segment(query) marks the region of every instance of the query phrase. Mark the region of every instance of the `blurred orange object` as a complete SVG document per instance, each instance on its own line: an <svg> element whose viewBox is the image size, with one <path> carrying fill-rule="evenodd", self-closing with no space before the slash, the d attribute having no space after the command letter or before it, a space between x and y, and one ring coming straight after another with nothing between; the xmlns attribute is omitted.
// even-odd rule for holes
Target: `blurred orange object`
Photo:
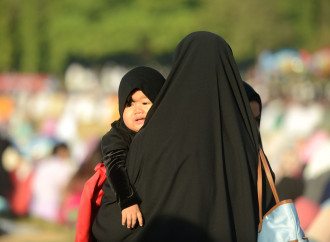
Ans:
<svg viewBox="0 0 330 242"><path fill-rule="evenodd" d="M12 113L15 107L15 103L13 99L9 96L5 95L6 96L0 96L0 122L4 122L8 121L11 116Z"/></svg>

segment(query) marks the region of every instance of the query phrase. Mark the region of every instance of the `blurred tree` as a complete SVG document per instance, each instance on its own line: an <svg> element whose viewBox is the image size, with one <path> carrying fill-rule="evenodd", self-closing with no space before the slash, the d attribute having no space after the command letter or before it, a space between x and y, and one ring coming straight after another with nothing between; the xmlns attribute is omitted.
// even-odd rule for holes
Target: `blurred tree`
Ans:
<svg viewBox="0 0 330 242"><path fill-rule="evenodd" d="M183 37L191 32L199 30L208 30L222 35L230 44L238 61L255 58L263 49L276 49L284 47L292 47L303 48L311 51L329 44L330 0L307 0L302 2L298 0L283 0L273 1L247 0L238 2L227 0L164 0L160 1L144 0L100 0L96 1L88 0L81 0L77 2L66 0L58 0L54 1L38 0L23 1L15 0L0 0L0 71L48 72L58 74L62 74L69 62L75 60L85 61L91 63L101 63L111 60L120 60L124 63L130 61L137 64L158 60L165 56L169 57L178 43ZM166 62L171 59L165 58Z"/></svg>
<svg viewBox="0 0 330 242"><path fill-rule="evenodd" d="M18 26L20 34L20 40L22 44L21 49L20 71L27 72L37 72L39 71L40 45L40 41L39 36L42 34L39 28L39 21L40 17L39 12L38 0L32 0L28 1L21 1L19 6L17 10L19 11L18 22Z"/></svg>
<svg viewBox="0 0 330 242"><path fill-rule="evenodd" d="M16 15L13 9L14 8L12 3L8 1L0 1L0 65L1 71L10 71L16 67L14 63L14 45L17 49L17 41L15 41L16 21ZM16 42L16 47L15 45Z"/></svg>

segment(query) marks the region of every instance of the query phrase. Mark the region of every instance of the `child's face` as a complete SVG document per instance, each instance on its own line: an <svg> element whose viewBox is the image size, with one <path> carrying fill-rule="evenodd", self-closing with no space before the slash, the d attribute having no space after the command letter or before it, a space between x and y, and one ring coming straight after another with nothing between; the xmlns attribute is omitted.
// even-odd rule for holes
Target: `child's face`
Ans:
<svg viewBox="0 0 330 242"><path fill-rule="evenodd" d="M144 124L146 116L149 110L152 105L152 103L145 95L141 90L136 90L132 95L132 101L131 103L127 103L124 109L123 114L123 120L126 126L131 130L138 132Z"/></svg>

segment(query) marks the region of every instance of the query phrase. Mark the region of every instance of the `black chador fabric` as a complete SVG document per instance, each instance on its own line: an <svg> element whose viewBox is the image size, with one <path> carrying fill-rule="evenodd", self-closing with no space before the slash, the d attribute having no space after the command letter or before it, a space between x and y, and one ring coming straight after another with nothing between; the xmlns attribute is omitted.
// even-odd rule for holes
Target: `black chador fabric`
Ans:
<svg viewBox="0 0 330 242"><path fill-rule="evenodd" d="M242 81L230 47L220 36L207 32L196 32L187 36L180 42L175 51L172 69L162 89L148 114L145 125L135 137L131 144L127 159L127 165L129 176L142 201L141 208L145 223L144 227L126 231L119 240L112 228L107 234L108 241L118 241L122 239L128 241L257 241L258 210L257 195L257 165L259 141L259 135ZM269 188L264 184L266 188L264 193L266 197L264 207L265 211L273 205ZM110 226L121 221L116 222L109 217Z"/></svg>

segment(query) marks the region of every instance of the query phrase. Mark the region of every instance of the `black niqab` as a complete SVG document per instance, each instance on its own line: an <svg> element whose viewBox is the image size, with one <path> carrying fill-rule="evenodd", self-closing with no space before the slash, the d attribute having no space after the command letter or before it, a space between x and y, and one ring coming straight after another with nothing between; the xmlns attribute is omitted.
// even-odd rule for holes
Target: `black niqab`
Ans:
<svg viewBox="0 0 330 242"><path fill-rule="evenodd" d="M179 223L183 231L198 227L201 236L199 242L208 239L218 241L256 241L258 217L256 188L258 148L260 143L258 130L250 108L248 99L230 47L220 36L207 32L195 32L184 38L176 48L172 70L148 115L145 126L135 138L131 146L127 162L130 177L142 201L141 210L145 218L145 227L141 235L140 240L161 238L169 229L173 223ZM265 209L269 209L272 205L271 193L267 185ZM183 234L171 234L171 241L177 241ZM132 239L139 233L133 233Z"/></svg>

